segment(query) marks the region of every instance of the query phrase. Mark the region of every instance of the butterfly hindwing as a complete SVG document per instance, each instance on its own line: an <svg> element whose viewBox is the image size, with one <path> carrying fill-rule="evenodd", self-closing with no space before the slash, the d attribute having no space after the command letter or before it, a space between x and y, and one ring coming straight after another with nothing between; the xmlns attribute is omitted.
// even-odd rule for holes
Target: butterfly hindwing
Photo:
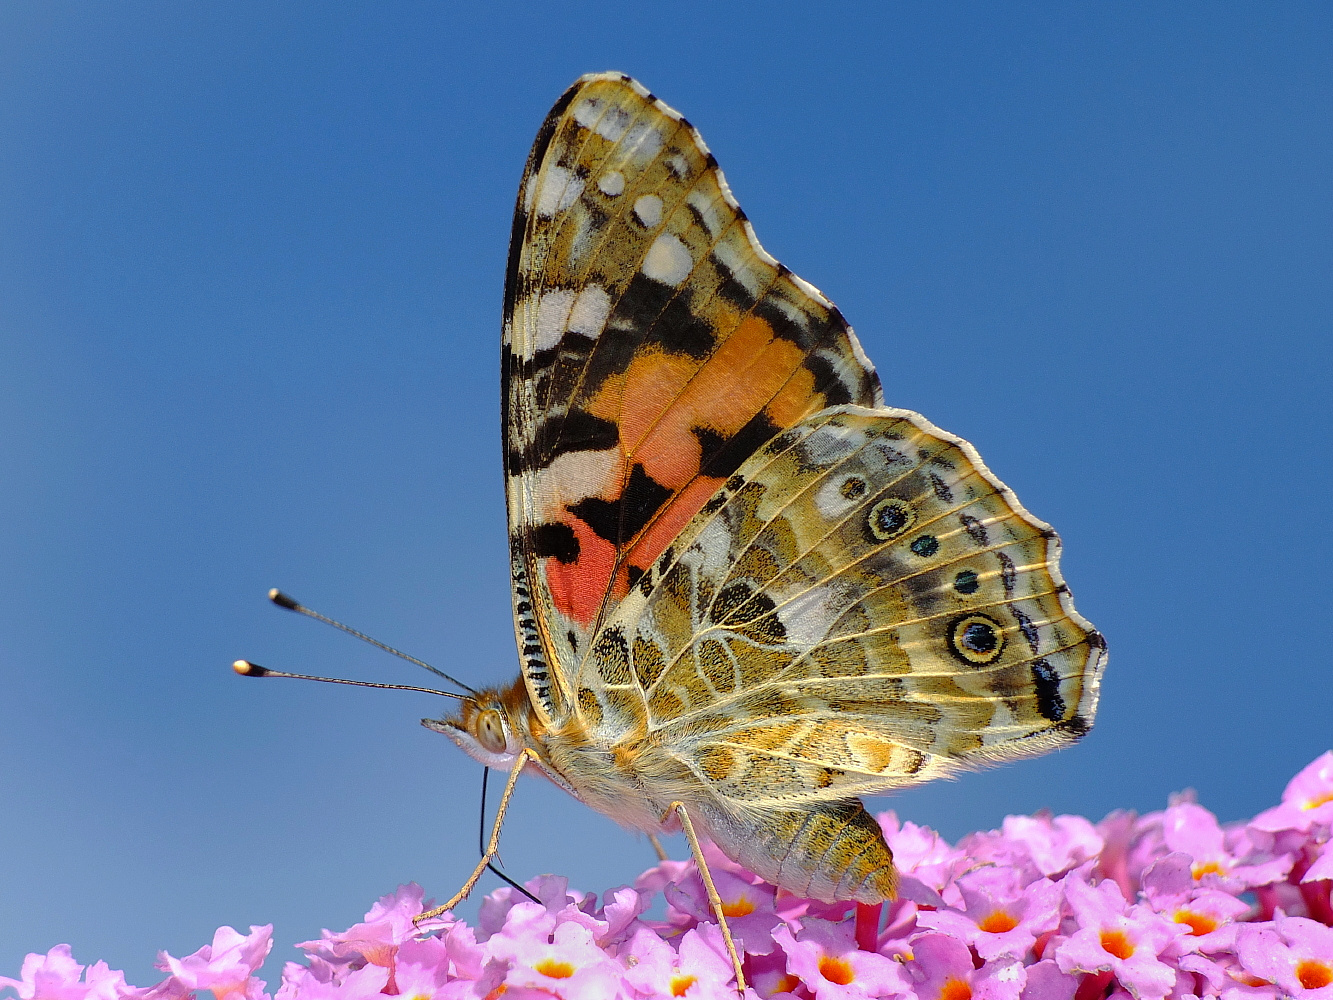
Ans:
<svg viewBox="0 0 1333 1000"><path fill-rule="evenodd" d="M1058 539L987 470L972 447L909 411L842 406L817 414L776 437L741 467L619 608L594 642L594 666L581 675L580 710L600 737L650 759L643 767L681 768L709 791L704 807L748 813L878 793L954 771L1049 750L1078 738L1092 722L1105 646L1099 634L1076 612L1058 569ZM647 728L632 725L641 712Z"/></svg>
<svg viewBox="0 0 1333 1000"><path fill-rule="evenodd" d="M575 673L596 631L714 493L771 437L830 405L882 403L879 382L850 329L831 302L764 252L696 129L634 81L617 73L584 76L557 102L538 134L519 189L506 283L502 387L515 615L524 675L535 709L549 721L571 711Z"/></svg>

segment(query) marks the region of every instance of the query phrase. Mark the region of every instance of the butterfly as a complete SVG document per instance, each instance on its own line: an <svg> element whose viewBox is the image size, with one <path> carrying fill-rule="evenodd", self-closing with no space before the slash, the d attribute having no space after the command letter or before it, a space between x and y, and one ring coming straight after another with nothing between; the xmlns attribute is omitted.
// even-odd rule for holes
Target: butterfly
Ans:
<svg viewBox="0 0 1333 1000"><path fill-rule="evenodd" d="M623 826L653 834L684 826L699 862L701 837L762 878L803 897L874 904L894 897L896 878L890 849L859 797L1066 746L1085 734L1093 722L1107 645L1075 610L1057 565L1059 541L984 465L974 447L913 412L886 406L877 373L835 305L764 251L697 130L628 75L585 75L559 98L539 130L520 183L505 280L501 387L513 607L521 673L514 683L465 700L456 716L426 722L486 766L510 771L501 813L522 770L535 771ZM452 905L472 888L498 843L498 818L489 853Z"/></svg>

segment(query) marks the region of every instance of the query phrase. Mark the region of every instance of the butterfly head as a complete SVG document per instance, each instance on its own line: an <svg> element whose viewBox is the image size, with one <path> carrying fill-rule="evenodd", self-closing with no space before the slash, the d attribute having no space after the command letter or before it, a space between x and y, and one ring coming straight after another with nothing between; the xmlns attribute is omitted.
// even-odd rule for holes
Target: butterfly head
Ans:
<svg viewBox="0 0 1333 1000"><path fill-rule="evenodd" d="M487 767L508 769L522 749L532 745L530 704L521 680L507 688L484 690L462 702L456 715L440 719L423 719L422 724L429 729L446 735L470 756Z"/></svg>

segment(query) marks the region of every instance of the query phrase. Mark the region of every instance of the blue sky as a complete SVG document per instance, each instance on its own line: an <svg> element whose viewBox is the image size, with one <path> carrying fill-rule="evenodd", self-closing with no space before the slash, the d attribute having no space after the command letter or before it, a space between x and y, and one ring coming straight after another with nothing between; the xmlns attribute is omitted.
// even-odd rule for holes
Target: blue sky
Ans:
<svg viewBox="0 0 1333 1000"><path fill-rule="evenodd" d="M1108 636L1111 654L1096 731L1064 753L871 803L956 835L1041 806L1099 817L1118 806L1149 811L1189 786L1225 820L1271 805L1292 773L1333 743L1330 321L1333 285L1333 10L1324 4L765 5L504 4L43 2L0 9L0 846L0 974L16 975L23 955L63 942L147 985L155 951L192 952L221 924L277 923L271 981L297 941L355 922L376 897L411 879L443 899L472 868L480 769L416 721L444 706L425 696L239 680L227 667L239 655L276 667L420 684L414 669L266 604L273 585L479 685L514 676L498 439L498 314L513 193L534 131L554 98L581 72L613 68L633 73L701 128L767 248L840 304L881 372L888 398L975 442L993 470L1065 537L1064 569L1082 612ZM649 846L535 779L522 783L502 843L507 870L521 879L552 870L596 891L627 882L652 860Z"/></svg>

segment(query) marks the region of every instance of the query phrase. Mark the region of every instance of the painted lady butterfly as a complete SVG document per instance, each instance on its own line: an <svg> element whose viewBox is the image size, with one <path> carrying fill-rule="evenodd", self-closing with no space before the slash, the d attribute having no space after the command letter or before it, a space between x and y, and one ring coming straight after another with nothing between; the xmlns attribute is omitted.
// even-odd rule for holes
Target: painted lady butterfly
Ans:
<svg viewBox="0 0 1333 1000"><path fill-rule="evenodd" d="M694 826L739 864L800 896L874 904L894 897L896 872L882 833L857 797L1067 745L1090 729L1106 643L1075 610L1057 567L1058 539L985 468L973 447L909 411L885 407L879 380L847 322L825 296L765 253L697 130L633 79L607 72L581 78L556 103L538 132L519 190L506 277L502 387L514 611L522 677L465 703L457 717L428 723L485 765L510 770L506 802L519 772L530 767L624 826L651 833L684 824L698 855Z"/></svg>

